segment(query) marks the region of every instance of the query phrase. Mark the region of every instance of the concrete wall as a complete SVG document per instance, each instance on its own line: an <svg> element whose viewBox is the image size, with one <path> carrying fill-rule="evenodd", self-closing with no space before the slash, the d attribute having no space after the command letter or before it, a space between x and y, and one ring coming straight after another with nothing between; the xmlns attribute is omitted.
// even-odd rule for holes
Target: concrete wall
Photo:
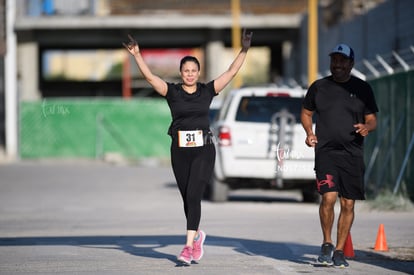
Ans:
<svg viewBox="0 0 414 275"><path fill-rule="evenodd" d="M41 98L41 94L39 90L39 68L38 51L38 47L37 43L31 42L25 43L20 43L18 47L18 57L17 59L18 63L17 67L18 91L18 95L20 100L27 101L39 100Z"/></svg>

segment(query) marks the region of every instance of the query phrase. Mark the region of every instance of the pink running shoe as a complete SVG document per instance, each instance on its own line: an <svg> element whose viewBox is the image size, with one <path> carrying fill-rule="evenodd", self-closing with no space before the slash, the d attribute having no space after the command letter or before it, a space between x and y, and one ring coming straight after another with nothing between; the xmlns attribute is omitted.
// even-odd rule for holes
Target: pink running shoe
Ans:
<svg viewBox="0 0 414 275"><path fill-rule="evenodd" d="M178 257L177 256L177 260L185 264L190 265L192 260L193 260L193 248L189 246L185 246Z"/></svg>
<svg viewBox="0 0 414 275"><path fill-rule="evenodd" d="M196 261L198 261L203 257L204 251L203 245L206 237L205 231L199 230L198 233L198 238L194 240L193 245L193 259Z"/></svg>

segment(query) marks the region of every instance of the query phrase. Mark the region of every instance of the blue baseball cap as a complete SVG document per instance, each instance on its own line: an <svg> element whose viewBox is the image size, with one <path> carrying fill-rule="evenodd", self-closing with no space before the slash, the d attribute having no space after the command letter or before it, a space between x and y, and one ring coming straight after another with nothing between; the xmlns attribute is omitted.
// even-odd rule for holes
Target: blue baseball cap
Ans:
<svg viewBox="0 0 414 275"><path fill-rule="evenodd" d="M329 56L330 56L335 53L338 53L343 55L348 58L352 60L354 60L354 53L353 49L349 46L345 44L337 44L334 49L330 52Z"/></svg>

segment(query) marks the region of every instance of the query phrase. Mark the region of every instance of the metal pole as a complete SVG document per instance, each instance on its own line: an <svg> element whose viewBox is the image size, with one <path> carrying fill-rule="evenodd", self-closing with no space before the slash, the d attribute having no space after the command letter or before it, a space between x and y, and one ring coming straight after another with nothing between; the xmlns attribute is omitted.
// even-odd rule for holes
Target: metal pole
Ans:
<svg viewBox="0 0 414 275"><path fill-rule="evenodd" d="M369 179L375 162L381 147L381 144L390 126L389 125L389 116L387 116L384 120L383 124L384 126L380 128L383 129L378 136L369 162L366 169L364 177L364 181L367 185Z"/></svg>
<svg viewBox="0 0 414 275"><path fill-rule="evenodd" d="M318 0L309 0L308 3L308 86L317 79L318 65Z"/></svg>
<svg viewBox="0 0 414 275"><path fill-rule="evenodd" d="M132 96L131 83L131 75L130 62L129 55L126 55L123 62L122 77L122 90L123 98L127 99L131 97Z"/></svg>
<svg viewBox="0 0 414 275"><path fill-rule="evenodd" d="M410 154L414 144L414 132L413 132L409 146L409 147L405 155L398 177L396 181L396 184L394 188L393 192L394 196L397 192L399 188L404 172L407 165Z"/></svg>
<svg viewBox="0 0 414 275"><path fill-rule="evenodd" d="M95 150L95 158L98 159L102 158L104 149L103 148L103 120L104 118L102 114L101 113L97 113L96 118L96 131Z"/></svg>
<svg viewBox="0 0 414 275"><path fill-rule="evenodd" d="M16 55L17 42L16 35L14 31L14 27L16 12L16 0L6 0L6 39L5 72L5 123L6 151L7 157L13 159L17 158L18 150L18 133L17 122L18 112L17 89L17 66Z"/></svg>
<svg viewBox="0 0 414 275"><path fill-rule="evenodd" d="M241 40L240 19L240 0L231 0L232 23L232 47L235 53L238 54L236 53L240 50L241 44ZM233 85L236 89L242 85L242 81L238 73L236 76L234 78Z"/></svg>
<svg viewBox="0 0 414 275"><path fill-rule="evenodd" d="M397 130L392 133L395 133L392 139L385 157L383 161L383 165L380 169L380 175L378 178L376 192L380 191L379 187L381 186L384 179L385 172L387 172L387 171L386 167L392 165L392 163L389 163L390 158L392 157L399 134L402 128L403 123L405 120L406 116L403 115L402 114L397 127Z"/></svg>

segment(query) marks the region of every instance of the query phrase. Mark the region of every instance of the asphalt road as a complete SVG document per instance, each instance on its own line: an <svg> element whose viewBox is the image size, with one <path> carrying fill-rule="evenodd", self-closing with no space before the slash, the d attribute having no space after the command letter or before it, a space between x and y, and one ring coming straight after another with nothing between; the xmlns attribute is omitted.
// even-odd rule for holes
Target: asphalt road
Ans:
<svg viewBox="0 0 414 275"><path fill-rule="evenodd" d="M367 203L358 203L356 219L351 233L355 257L349 260L350 267L346 269L318 266L315 261L320 248L321 236L318 217L318 205L301 203L299 193L249 190L233 192L229 202L221 203L202 202L203 213L201 227L206 231L205 256L199 263L184 268L177 263L176 257L182 248L185 240L185 223L181 201L170 167L166 166L130 165L113 165L105 163L81 161L39 161L39 162L0 163L0 274L213 274L414 274L414 211L382 212L370 210ZM389 252L374 251L379 224L384 224Z"/></svg>

